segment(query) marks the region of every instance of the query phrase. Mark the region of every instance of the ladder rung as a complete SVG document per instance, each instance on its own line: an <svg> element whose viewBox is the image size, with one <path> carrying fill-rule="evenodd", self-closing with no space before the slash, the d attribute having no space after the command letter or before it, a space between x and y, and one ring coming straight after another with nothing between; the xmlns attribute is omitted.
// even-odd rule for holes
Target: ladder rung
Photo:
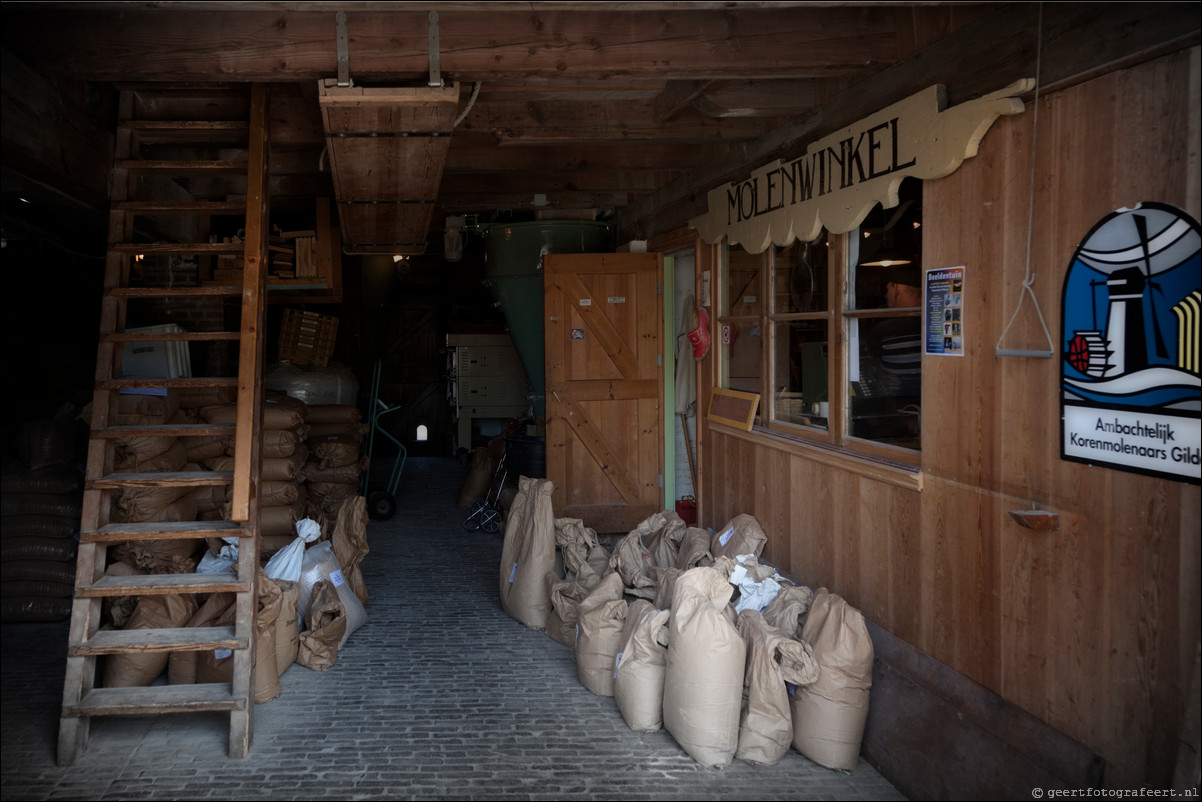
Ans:
<svg viewBox="0 0 1202 802"><path fill-rule="evenodd" d="M230 685L225 683L211 684L189 684L125 688L98 688L91 691L77 704L63 704L62 716L81 717L108 715L130 715L181 712L246 710L248 706L247 698L233 696Z"/></svg>
<svg viewBox="0 0 1202 802"><path fill-rule="evenodd" d="M230 284L226 285L209 285L168 288L162 287L116 287L105 290L105 296L110 297L137 298L181 298L205 296L222 296L226 297L240 295L243 290L242 284Z"/></svg>
<svg viewBox="0 0 1202 802"><path fill-rule="evenodd" d="M170 388L193 389L206 389L226 387L237 387L239 380L235 377L210 377L206 378L139 378L107 379L96 381L96 389L105 390L118 390L128 388Z"/></svg>
<svg viewBox="0 0 1202 802"><path fill-rule="evenodd" d="M126 170L130 172L181 175L230 174L245 175L249 164L245 161L205 160L163 160L123 159L114 162L114 168Z"/></svg>
<svg viewBox="0 0 1202 802"><path fill-rule="evenodd" d="M137 136L139 142L148 144L164 142L199 142L212 143L229 142L245 145L250 125L245 121L193 121L130 120L118 123L118 129L128 131Z"/></svg>
<svg viewBox="0 0 1202 802"><path fill-rule="evenodd" d="M120 332L109 333L101 335L101 342L163 342L186 341L232 341L241 339L241 332L225 331L183 331L179 332L140 332L134 333Z"/></svg>
<svg viewBox="0 0 1202 802"><path fill-rule="evenodd" d="M144 472L116 473L86 481L84 490L104 490L124 488L176 487L198 487L228 485L232 482L233 471L179 471L177 472Z"/></svg>
<svg viewBox="0 0 1202 802"><path fill-rule="evenodd" d="M136 214L155 214L159 215L180 214L184 215L195 214L243 214L245 210L245 201L123 201L112 204L112 210Z"/></svg>
<svg viewBox="0 0 1202 802"><path fill-rule="evenodd" d="M233 573L217 574L149 574L129 576L104 575L92 585L75 588L75 598L104 598L124 596L173 595L188 593L238 593L250 590L249 583L240 582Z"/></svg>
<svg viewBox="0 0 1202 802"><path fill-rule="evenodd" d="M234 537L246 538L252 536L252 530L235 521L216 521L154 522L122 523L109 524L97 529L80 531L80 543L116 543L131 540L157 540L194 539Z"/></svg>
<svg viewBox="0 0 1202 802"><path fill-rule="evenodd" d="M88 641L69 644L68 656L88 656L110 654L150 653L185 651L201 651L211 649L244 649L248 647L248 639L236 637L234 626L190 627L153 629L99 630Z"/></svg>
<svg viewBox="0 0 1202 802"><path fill-rule="evenodd" d="M222 436L230 434L235 430L235 425L231 423L225 424L169 424L130 426L116 426L103 429L93 429L90 436L95 439L112 439L142 437L177 437Z"/></svg>
<svg viewBox="0 0 1202 802"><path fill-rule="evenodd" d="M151 243L115 243L108 246L111 252L131 254L197 254L201 255L216 254L243 254L245 249L245 243L210 243L206 242L192 243L155 242Z"/></svg>

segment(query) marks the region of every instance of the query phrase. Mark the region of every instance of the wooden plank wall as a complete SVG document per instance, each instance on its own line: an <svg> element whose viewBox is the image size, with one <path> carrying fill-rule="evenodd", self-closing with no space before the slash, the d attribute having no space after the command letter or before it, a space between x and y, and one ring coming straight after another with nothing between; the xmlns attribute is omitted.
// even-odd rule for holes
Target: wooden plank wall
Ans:
<svg viewBox="0 0 1202 802"><path fill-rule="evenodd" d="M1195 47L1130 69L1110 73L1041 98L1036 132L1032 112L997 121L976 155L952 175L924 185L925 267L966 265L966 357L925 357L921 490L903 487L810 458L803 450L713 426L702 429L701 523L716 529L738 513L752 512L770 535L765 557L805 583L841 594L880 626L1093 749L1107 761L1107 787L1170 787L1200 629L1199 548L1202 496L1197 486L1059 460L1058 360L995 356L998 340L1020 299L1026 264L1032 142L1036 153L1031 262L1036 296L1054 341L1059 339L1061 287L1075 247L1101 216L1146 200L1175 204L1199 219L1199 49ZM1007 348L1047 348L1029 297L1003 345ZM1059 514L1059 531L1037 532L1021 528L1007 513L1033 505Z"/></svg>

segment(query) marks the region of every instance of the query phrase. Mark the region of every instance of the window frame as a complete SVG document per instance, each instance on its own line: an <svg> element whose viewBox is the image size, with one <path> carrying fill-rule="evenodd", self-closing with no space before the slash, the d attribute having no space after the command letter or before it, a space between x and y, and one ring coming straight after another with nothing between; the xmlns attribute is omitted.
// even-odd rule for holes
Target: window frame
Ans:
<svg viewBox="0 0 1202 802"><path fill-rule="evenodd" d="M810 446L913 471L920 469L923 437L920 429L917 449L853 436L849 430L849 358L852 341L851 330L857 321L916 316L922 320L923 307L889 308L852 308L855 273L852 256L859 250L851 245L861 234L857 228L845 234L822 234L829 243L827 265L828 306L825 310L806 312L776 312L776 263L780 249L770 245L762 254L759 280L761 301L758 320L726 314L717 316L714 343L716 351L716 376L721 387L729 387L729 355L721 343L722 326L727 323L756 323L761 329L761 351L759 385L760 402L750 436L769 436L805 447ZM825 321L828 347L828 388L845 388L837 394L828 394L830 413L825 428L777 419L777 400L772 388L776 386L774 367L779 325L795 321ZM718 246L718 276L715 309L726 312L729 256L732 246L724 239Z"/></svg>

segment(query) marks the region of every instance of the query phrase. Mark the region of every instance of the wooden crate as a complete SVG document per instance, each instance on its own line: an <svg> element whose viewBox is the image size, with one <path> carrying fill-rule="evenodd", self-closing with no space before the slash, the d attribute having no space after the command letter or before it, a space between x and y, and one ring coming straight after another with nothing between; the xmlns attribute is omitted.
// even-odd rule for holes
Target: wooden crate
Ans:
<svg viewBox="0 0 1202 802"><path fill-rule="evenodd" d="M302 310L286 309L284 315L279 344L279 358L303 366L325 367L329 361L334 349L339 318Z"/></svg>

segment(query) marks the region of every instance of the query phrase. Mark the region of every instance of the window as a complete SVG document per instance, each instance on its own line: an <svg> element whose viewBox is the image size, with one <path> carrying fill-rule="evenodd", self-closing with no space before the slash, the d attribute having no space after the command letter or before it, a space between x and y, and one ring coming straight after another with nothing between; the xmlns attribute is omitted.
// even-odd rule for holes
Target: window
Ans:
<svg viewBox="0 0 1202 802"><path fill-rule="evenodd" d="M753 255L739 248L723 247L724 270L719 299L718 355L722 386L762 394L757 426L784 434L914 463L920 446L922 338L921 181L907 180L902 185L899 204L891 209L874 207L859 229L843 235L823 234L812 242L799 242Z"/></svg>

